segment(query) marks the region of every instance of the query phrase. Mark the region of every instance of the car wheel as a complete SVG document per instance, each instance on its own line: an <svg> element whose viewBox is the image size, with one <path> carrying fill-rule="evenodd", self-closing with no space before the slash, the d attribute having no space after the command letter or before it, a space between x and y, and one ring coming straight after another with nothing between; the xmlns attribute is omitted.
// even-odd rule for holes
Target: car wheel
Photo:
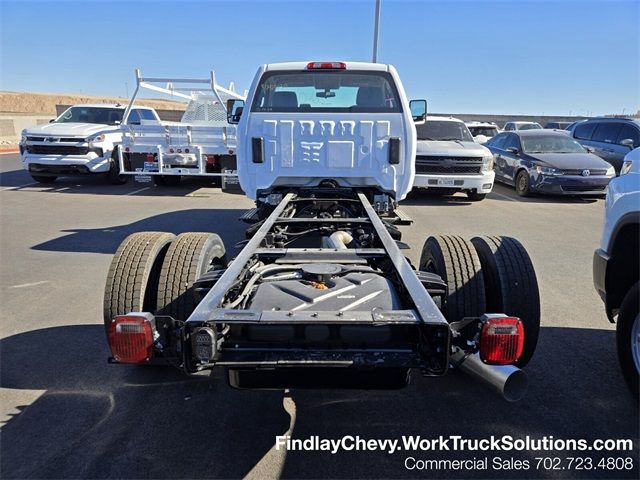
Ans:
<svg viewBox="0 0 640 480"><path fill-rule="evenodd" d="M477 190L470 190L466 192L467 196L470 201L481 201L485 199L486 198L486 194L482 194L477 192Z"/></svg>
<svg viewBox="0 0 640 480"><path fill-rule="evenodd" d="M624 378L632 394L637 398L639 397L640 353L640 282L633 285L623 300L618 316L616 333L618 356Z"/></svg>
<svg viewBox="0 0 640 480"><path fill-rule="evenodd" d="M39 183L43 183L48 184L56 182L57 176L52 176L40 175L30 174L33 180Z"/></svg>
<svg viewBox="0 0 640 480"><path fill-rule="evenodd" d="M128 179L128 176L120 174L119 161L117 155L117 151L118 150L114 149L110 161L110 166L109 170L106 175L108 183L115 185L119 185L127 183Z"/></svg>
<svg viewBox="0 0 640 480"><path fill-rule="evenodd" d="M530 176L526 170L522 170L517 174L515 183L516 193L520 196L525 197L530 195L531 191Z"/></svg>

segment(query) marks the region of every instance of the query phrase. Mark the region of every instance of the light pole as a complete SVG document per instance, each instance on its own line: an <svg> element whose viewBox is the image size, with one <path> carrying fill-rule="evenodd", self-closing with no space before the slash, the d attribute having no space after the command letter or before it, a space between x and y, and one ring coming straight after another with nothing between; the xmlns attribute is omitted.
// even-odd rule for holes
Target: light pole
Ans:
<svg viewBox="0 0 640 480"><path fill-rule="evenodd" d="M377 56L378 44L379 32L380 10L380 6L381 0L376 0L375 15L374 35L373 42L373 63L377 63Z"/></svg>

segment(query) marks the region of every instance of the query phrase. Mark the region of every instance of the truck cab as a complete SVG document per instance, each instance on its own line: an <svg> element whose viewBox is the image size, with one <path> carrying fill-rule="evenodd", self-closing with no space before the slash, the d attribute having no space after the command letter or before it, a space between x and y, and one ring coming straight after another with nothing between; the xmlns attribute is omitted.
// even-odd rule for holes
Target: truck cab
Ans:
<svg viewBox="0 0 640 480"><path fill-rule="evenodd" d="M327 182L340 187L370 187L378 189L396 200L403 200L413 185L416 134L408 101L396 70L392 65L351 62L294 62L264 65L258 68L245 104L236 100L230 119L238 124L238 174L241 187L248 197L256 199L276 190L291 187L313 187Z"/></svg>

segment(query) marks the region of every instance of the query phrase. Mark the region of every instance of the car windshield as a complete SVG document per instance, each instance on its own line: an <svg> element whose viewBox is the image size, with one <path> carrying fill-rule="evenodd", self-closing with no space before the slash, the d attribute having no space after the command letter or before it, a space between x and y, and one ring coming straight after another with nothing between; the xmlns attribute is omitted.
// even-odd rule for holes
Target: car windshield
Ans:
<svg viewBox="0 0 640 480"><path fill-rule="evenodd" d="M471 133L473 136L477 136L482 135L488 137L492 137L496 135L498 133L496 128L490 127L478 127L470 126L469 129Z"/></svg>
<svg viewBox="0 0 640 480"><path fill-rule="evenodd" d="M418 140L436 140L443 141L447 140L460 141L468 141L473 142L473 139L468 129L464 123L457 121L446 121L428 120L423 124L416 125Z"/></svg>
<svg viewBox="0 0 640 480"><path fill-rule="evenodd" d="M88 123L97 124L114 125L121 122L123 117L124 109L110 108L75 106L68 109L54 121L57 123Z"/></svg>
<svg viewBox="0 0 640 480"><path fill-rule="evenodd" d="M557 135L547 135L521 136L520 138L523 150L526 153L585 153L585 149L576 141L564 134Z"/></svg>
<svg viewBox="0 0 640 480"><path fill-rule="evenodd" d="M255 112L349 112L372 113L396 113L402 111L398 94L391 76L388 72L376 71L364 71L350 72L343 70L309 70L307 71L280 71L268 72L262 78L251 110Z"/></svg>
<svg viewBox="0 0 640 480"><path fill-rule="evenodd" d="M525 130L542 129L541 125L540 125L536 123L530 123L526 124L522 124L517 126L517 129L520 130Z"/></svg>

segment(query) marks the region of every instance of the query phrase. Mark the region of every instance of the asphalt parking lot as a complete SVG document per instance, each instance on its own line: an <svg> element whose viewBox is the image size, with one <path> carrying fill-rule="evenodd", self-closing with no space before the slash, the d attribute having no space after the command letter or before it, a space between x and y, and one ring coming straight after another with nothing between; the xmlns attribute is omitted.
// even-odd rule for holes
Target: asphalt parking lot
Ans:
<svg viewBox="0 0 640 480"><path fill-rule="evenodd" d="M0 155L0 288L4 317L0 325L0 420L2 424L0 477L5 478L142 478L317 477L550 478L638 478L639 410L622 381L615 352L615 333L591 284L591 258L600 236L604 201L560 198L518 199L512 189L498 185L485 201L470 204L463 195L446 199L414 194L402 207L415 221L412 226L402 228L410 259L417 263L423 241L431 234L502 234L516 237L526 246L533 260L541 289L542 327L537 352L527 368L531 390L523 401L510 405L462 373L429 380L414 374L410 387L396 391L239 391L229 388L222 372L190 380L173 371L109 365L102 321L102 300L105 277L112 255L123 238L138 230L219 232L229 250L243 238L243 224L235 219L253 203L241 195L229 195L191 180L176 188L149 187L133 183L114 187L98 179L62 179L51 186L36 185L21 168L17 155ZM496 435L598 439L633 438L635 451L581 454L596 459L608 456L634 458L635 470L477 471L407 471L404 466L408 451L390 455L378 452L288 452L274 449L275 436L288 434L301 439L315 434L328 439L350 434L370 438L459 434L471 439ZM419 458L469 458L486 456L485 452L416 453ZM488 455L526 459L542 456L535 452L494 452ZM544 456L582 456L571 452L550 452Z"/></svg>

